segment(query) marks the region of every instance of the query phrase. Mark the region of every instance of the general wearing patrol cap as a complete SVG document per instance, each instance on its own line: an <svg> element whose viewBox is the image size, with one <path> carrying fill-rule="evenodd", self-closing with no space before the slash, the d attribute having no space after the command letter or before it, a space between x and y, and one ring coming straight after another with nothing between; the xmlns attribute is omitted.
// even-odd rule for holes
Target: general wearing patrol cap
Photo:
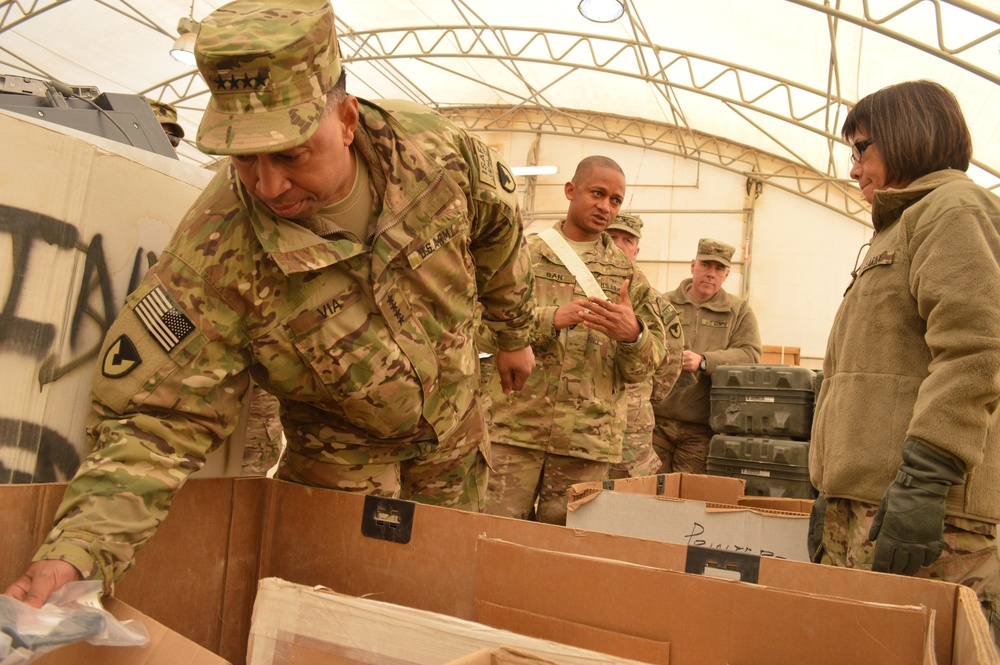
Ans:
<svg viewBox="0 0 1000 665"><path fill-rule="evenodd" d="M197 133L197 146L205 153L235 155L282 151L304 143L315 131L326 103L326 94L336 83L341 73L341 64L332 8L327 0L236 0L217 9L202 20L195 47L196 63L212 95Z"/></svg>
<svg viewBox="0 0 1000 665"><path fill-rule="evenodd" d="M183 128L178 124L178 115L176 110L172 105L145 97L144 97L157 119L160 125L169 133L179 138L183 138L185 135Z"/></svg>
<svg viewBox="0 0 1000 665"><path fill-rule="evenodd" d="M734 247L726 243L716 240L708 238L701 238L698 244L698 251L696 259L702 261L715 261L727 267L731 267L731 259L735 251Z"/></svg>
<svg viewBox="0 0 1000 665"><path fill-rule="evenodd" d="M638 216L622 213L620 213L607 228L607 230L617 229L622 230L638 238L642 237L641 231L643 224L642 220Z"/></svg>

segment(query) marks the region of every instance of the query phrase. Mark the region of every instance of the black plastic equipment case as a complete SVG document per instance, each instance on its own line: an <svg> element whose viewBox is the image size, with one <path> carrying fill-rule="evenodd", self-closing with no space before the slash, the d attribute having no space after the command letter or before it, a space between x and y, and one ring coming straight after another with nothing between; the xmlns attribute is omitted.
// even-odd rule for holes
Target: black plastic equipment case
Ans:
<svg viewBox="0 0 1000 665"><path fill-rule="evenodd" d="M718 434L762 435L809 440L815 399L814 385L816 373L811 369L786 365L724 365L712 372L711 405L709 425Z"/></svg>
<svg viewBox="0 0 1000 665"><path fill-rule="evenodd" d="M713 475L740 478L746 481L745 495L807 499L814 499L816 495L809 478L808 465L809 442L795 440L734 436L719 434L711 438L707 460L708 475Z"/></svg>

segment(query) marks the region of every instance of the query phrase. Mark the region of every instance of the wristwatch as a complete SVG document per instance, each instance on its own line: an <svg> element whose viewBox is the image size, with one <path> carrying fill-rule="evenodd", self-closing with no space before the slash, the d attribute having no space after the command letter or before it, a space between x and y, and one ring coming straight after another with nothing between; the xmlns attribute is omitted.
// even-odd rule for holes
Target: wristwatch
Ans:
<svg viewBox="0 0 1000 665"><path fill-rule="evenodd" d="M699 364L699 370L704 373L707 369L707 361L705 356L702 356L701 360Z"/></svg>
<svg viewBox="0 0 1000 665"><path fill-rule="evenodd" d="M636 339L631 343L627 342L620 343L626 347L631 348L638 344L641 340L643 336L645 329L644 323L643 325L641 321L639 323L640 330L638 335Z"/></svg>

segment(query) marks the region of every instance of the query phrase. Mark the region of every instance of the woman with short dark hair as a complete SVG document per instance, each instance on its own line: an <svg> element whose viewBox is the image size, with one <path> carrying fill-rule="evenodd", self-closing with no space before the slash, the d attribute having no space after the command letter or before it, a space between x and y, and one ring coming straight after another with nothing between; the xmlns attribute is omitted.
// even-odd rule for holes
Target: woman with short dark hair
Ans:
<svg viewBox="0 0 1000 665"><path fill-rule="evenodd" d="M820 496L814 507L809 549L816 562L961 582L977 591L989 617L995 622L1000 575L996 541L1000 509L1000 267L1000 199L965 175L972 155L971 136L956 97L941 85L930 81L912 81L890 86L864 98L849 112L841 133L852 149L851 173L872 208L874 234L864 260L856 267L830 334L811 437L810 474Z"/></svg>

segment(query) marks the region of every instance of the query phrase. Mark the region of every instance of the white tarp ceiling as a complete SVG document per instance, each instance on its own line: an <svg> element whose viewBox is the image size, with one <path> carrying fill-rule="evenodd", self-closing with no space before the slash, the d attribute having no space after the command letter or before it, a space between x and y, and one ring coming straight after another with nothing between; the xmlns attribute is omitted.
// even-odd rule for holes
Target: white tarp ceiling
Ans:
<svg viewBox="0 0 1000 665"><path fill-rule="evenodd" d="M573 0L334 0L351 92L365 98L409 98L453 113L458 106L480 109L481 117L471 125L484 132L502 123L506 107L539 109L552 121L529 129L541 132L569 132L558 117L582 113L621 117L679 129L673 150L695 159L725 159L712 147L713 139L777 158L759 162L744 156L737 161L766 178L796 177L800 189L846 186L849 152L838 133L850 104L889 83L916 78L936 79L958 94L974 136L973 178L1000 194L1000 0L826 0L625 0L626 16L603 25L583 18ZM174 61L169 54L181 17L202 18L224 1L220 0L0 0L0 72L98 87L103 92L141 93L177 105L189 140L193 137L208 94L195 69ZM212 161L186 142L180 149L181 158L203 164ZM795 165L794 175L784 175L776 163Z"/></svg>

